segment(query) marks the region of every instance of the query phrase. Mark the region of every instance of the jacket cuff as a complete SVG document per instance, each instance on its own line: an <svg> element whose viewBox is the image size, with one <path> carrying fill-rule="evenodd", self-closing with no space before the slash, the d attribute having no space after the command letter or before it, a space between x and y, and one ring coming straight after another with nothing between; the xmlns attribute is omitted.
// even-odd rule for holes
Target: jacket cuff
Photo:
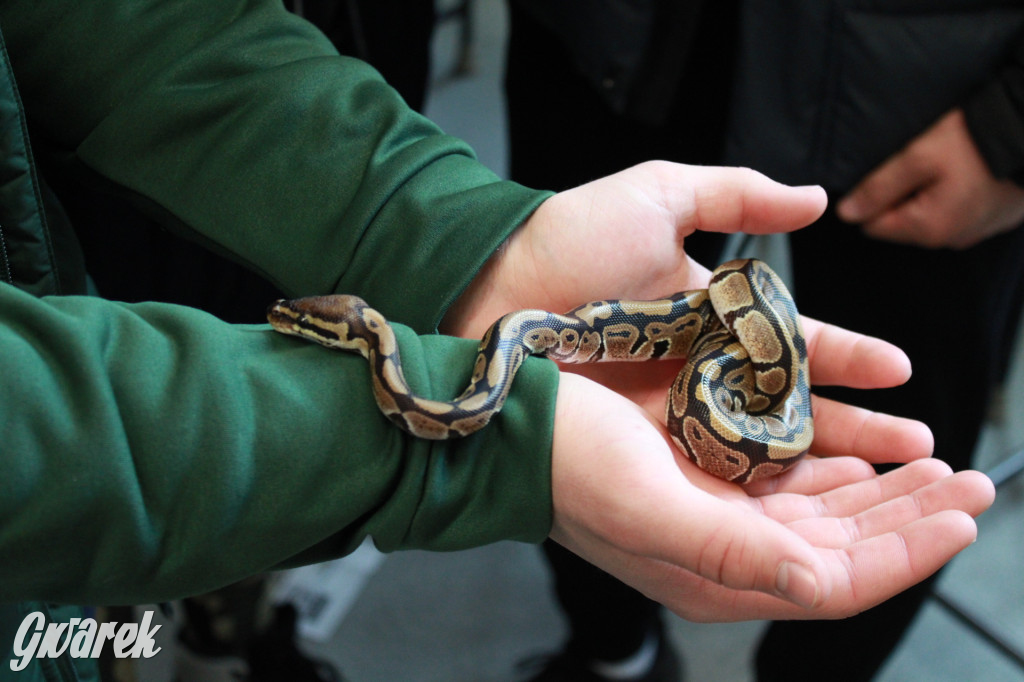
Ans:
<svg viewBox="0 0 1024 682"><path fill-rule="evenodd" d="M380 549L429 549L435 551L459 550L505 540L541 542L549 535L552 523L551 461L555 406L559 373L556 363L544 358L528 357L521 365L504 406L485 428L467 437L431 443L424 465L421 497L401 536L370 532ZM419 337L420 344L406 328L396 325L404 352L408 380L417 393L443 399L454 397L466 386L477 350L477 342L435 335Z"/></svg>
<svg viewBox="0 0 1024 682"><path fill-rule="evenodd" d="M426 161L387 197L360 238L359 251L374 256L353 258L337 284L336 291L360 295L389 319L409 326L422 333L435 331L447 310L464 290L495 251L553 192L530 189L499 178L469 155L449 152L443 137L422 144L435 147L434 153L423 152Z"/></svg>

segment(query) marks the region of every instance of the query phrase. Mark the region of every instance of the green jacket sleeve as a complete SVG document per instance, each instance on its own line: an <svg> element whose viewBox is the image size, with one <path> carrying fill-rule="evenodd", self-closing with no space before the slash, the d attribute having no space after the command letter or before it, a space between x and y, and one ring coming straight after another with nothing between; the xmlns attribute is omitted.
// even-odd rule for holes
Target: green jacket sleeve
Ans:
<svg viewBox="0 0 1024 682"><path fill-rule="evenodd" d="M423 332L433 330L446 309L497 246L548 196L499 179L475 160L470 149L406 107L399 96L366 64L341 56L313 26L285 11L279 0L96 0L11 0L0 2L0 20L39 154L57 158L130 197L172 229L191 236L263 273L290 295L337 292L359 294L387 316Z"/></svg>
<svg viewBox="0 0 1024 682"><path fill-rule="evenodd" d="M387 424L370 401L364 361L254 327L230 327L196 311L160 305L126 306L83 298L36 300L3 285L0 289L0 424L4 454L0 479L0 601L31 598L100 603L153 600L200 592L271 567L338 556L371 535L381 548L455 549L506 538L540 540L550 525L550 445L557 375L552 362L528 360L501 415L483 432L461 442L431 443L411 439ZM475 343L415 334L431 331L483 262L547 195L504 182L475 161L469 149L414 113L366 64L340 57L314 27L284 11L279 0L96 0L1 0L0 20L37 155L107 190L127 196L169 228L249 265L293 295L341 291L361 295L396 322L411 384L427 396L452 398L466 383Z"/></svg>
<svg viewBox="0 0 1024 682"><path fill-rule="evenodd" d="M504 411L484 431L453 442L428 442L409 437L385 420L370 397L368 363L358 355L333 351L256 326L231 326L196 310L161 304L124 305L86 297L37 299L0 283L0 397L0 602L31 599L86 603L146 602L202 592L266 569L340 556L369 536L385 551L403 548L456 549L506 539L540 541L550 525L550 444L556 368L549 360L527 359ZM418 394L450 400L467 384L475 349L474 342L433 335L424 337L396 324L408 379Z"/></svg>

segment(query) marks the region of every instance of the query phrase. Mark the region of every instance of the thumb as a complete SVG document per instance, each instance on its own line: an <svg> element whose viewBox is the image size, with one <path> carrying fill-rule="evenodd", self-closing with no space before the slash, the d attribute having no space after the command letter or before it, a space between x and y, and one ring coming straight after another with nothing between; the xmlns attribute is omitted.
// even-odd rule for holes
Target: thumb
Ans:
<svg viewBox="0 0 1024 682"><path fill-rule="evenodd" d="M747 168L690 166L654 161L648 170L658 176L658 184L662 189L662 204L665 210L676 217L682 236L697 230L714 232L764 234L792 231L809 225L821 216L827 206L827 195L820 186L794 187L779 183L756 171Z"/></svg>
<svg viewBox="0 0 1024 682"><path fill-rule="evenodd" d="M827 600L832 590L831 575L822 559L807 541L781 524L752 510L701 492L699 496L690 496L685 506L666 498L655 502L665 508L666 504L677 508L667 510L665 517L676 517L679 526L663 536L672 540L661 548L658 558L680 566L725 587L740 590L754 590L776 596L805 608L813 608Z"/></svg>

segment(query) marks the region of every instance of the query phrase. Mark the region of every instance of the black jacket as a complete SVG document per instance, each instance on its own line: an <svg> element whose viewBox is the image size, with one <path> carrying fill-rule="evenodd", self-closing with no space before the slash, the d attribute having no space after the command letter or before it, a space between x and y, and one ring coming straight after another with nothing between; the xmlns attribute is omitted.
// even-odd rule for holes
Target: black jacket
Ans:
<svg viewBox="0 0 1024 682"><path fill-rule="evenodd" d="M753 166L780 180L796 183L820 183L839 193L849 189L858 179L952 107L963 106L973 138L995 174L1024 184L1024 0L739 0L738 57L725 163ZM575 64L619 114L650 123L664 122L687 61L701 57L690 52L695 32L702 30L700 10L707 0L513 0L563 40Z"/></svg>
<svg viewBox="0 0 1024 682"><path fill-rule="evenodd" d="M752 166L779 180L792 183L818 183L842 193L947 111L957 106L964 107L971 133L995 174L1024 180L1024 1L995 0L744 0L741 15L738 64L725 162Z"/></svg>
<svg viewBox="0 0 1024 682"><path fill-rule="evenodd" d="M661 123L666 117L693 41L693 35L704 0L674 1L644 0L510 0L559 37L566 48L574 65L601 94L613 111L647 123Z"/></svg>

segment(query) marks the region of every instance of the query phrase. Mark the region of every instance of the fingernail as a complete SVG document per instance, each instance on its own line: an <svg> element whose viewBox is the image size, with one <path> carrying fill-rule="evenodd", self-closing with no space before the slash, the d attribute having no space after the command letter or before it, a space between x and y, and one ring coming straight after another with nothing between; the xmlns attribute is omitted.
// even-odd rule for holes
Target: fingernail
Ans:
<svg viewBox="0 0 1024 682"><path fill-rule="evenodd" d="M781 595L788 600L806 608L811 608L816 604L819 596L818 584L814 573L807 567L797 563L788 561L781 564L778 570L776 578L776 588Z"/></svg>
<svg viewBox="0 0 1024 682"><path fill-rule="evenodd" d="M806 194L820 195L823 196L825 195L825 191L821 185L801 185L799 186L795 186L794 189Z"/></svg>

